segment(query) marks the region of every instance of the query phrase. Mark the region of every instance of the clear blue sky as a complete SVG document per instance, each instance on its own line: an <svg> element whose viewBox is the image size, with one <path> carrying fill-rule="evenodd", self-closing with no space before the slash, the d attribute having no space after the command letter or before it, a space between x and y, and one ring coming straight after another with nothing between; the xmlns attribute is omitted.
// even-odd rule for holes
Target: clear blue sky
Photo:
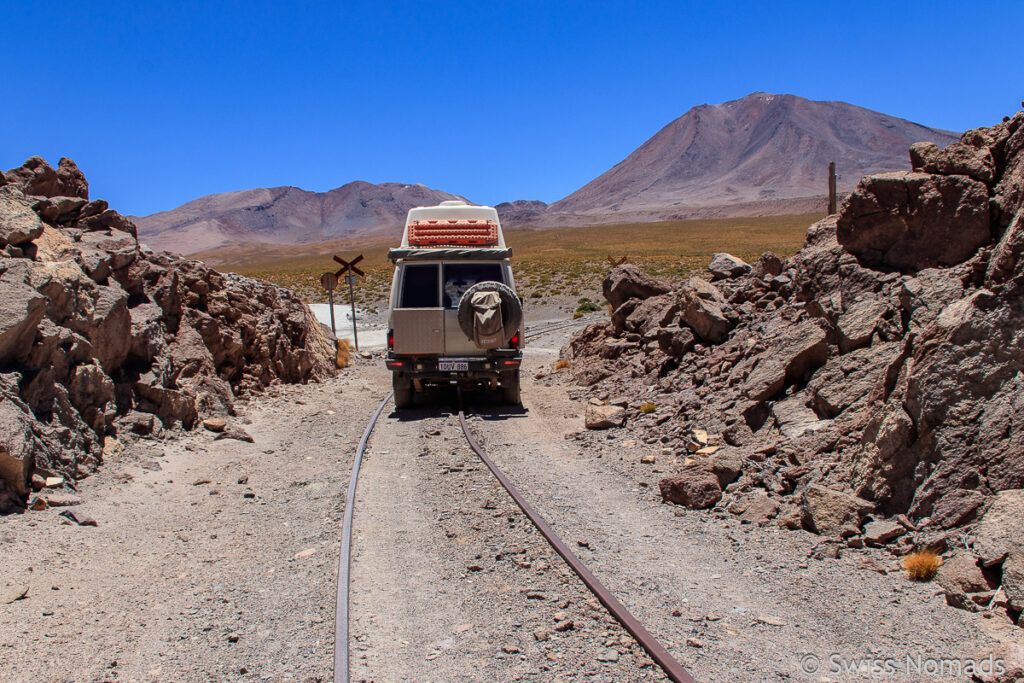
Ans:
<svg viewBox="0 0 1024 683"><path fill-rule="evenodd" d="M7 0L0 29L5 58L0 78L5 99L0 168L12 168L35 153L55 164L61 155L75 159L90 180L93 197L104 197L123 213L144 214L172 208L200 195L284 184L322 192L352 180L418 182L490 204L515 198L555 201L602 173L691 106L732 100L758 90L824 100L842 100L928 125L955 130L993 124L1019 109L1024 93L1024 44L1017 33L1024 22L1023 2L730 2L317 2L47 2Z"/></svg>

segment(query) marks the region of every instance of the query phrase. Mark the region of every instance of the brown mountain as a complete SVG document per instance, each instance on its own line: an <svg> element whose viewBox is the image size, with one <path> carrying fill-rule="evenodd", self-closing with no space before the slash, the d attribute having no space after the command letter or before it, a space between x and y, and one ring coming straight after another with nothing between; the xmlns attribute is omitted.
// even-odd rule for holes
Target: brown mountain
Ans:
<svg viewBox="0 0 1024 683"><path fill-rule="evenodd" d="M910 168L906 148L913 142L932 141L943 147L957 140L957 135L845 103L813 101L791 95L754 94L723 104L697 106L673 121L610 170L555 204L523 200L501 203L497 208L507 228L589 225L616 222L639 222L669 219L812 213L824 210L828 163L836 161L840 191L850 191L863 175ZM202 197L170 211L135 219L141 240L150 247L191 254L247 244L310 244L333 240L397 234L409 208L461 197L415 184L386 183L378 185L357 181L322 194L289 187L248 190Z"/></svg>
<svg viewBox="0 0 1024 683"><path fill-rule="evenodd" d="M722 215L721 209L709 212L708 207L732 206L742 214L762 207L770 213L785 212L787 206L800 206L799 199L826 195L828 162L836 161L840 190L850 191L864 174L910 169L906 148L915 141L933 141L942 147L955 141L959 135L841 102L812 101L792 95L754 93L739 100L695 107L669 124L613 168L548 208L548 214L616 215L621 214L675 216L715 213Z"/></svg>
<svg viewBox="0 0 1024 683"><path fill-rule="evenodd" d="M362 181L356 181L323 193L312 192L293 187L261 188L201 197L172 210L134 219L138 227L139 239L151 248L189 254L247 243L286 244L310 244L339 238L362 237L392 231L399 235L407 212L411 207L436 204L442 201L463 198L418 184L383 183L377 185Z"/></svg>

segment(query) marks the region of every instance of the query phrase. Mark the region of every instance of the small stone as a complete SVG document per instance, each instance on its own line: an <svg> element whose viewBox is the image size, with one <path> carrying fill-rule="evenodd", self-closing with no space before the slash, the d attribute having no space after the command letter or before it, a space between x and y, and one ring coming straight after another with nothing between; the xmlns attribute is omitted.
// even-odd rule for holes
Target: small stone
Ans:
<svg viewBox="0 0 1024 683"><path fill-rule="evenodd" d="M254 443L253 437L244 430L237 427L233 427L217 434L215 440L231 439L250 443Z"/></svg>
<svg viewBox="0 0 1024 683"><path fill-rule="evenodd" d="M237 483L240 485L244 485L248 483L249 479L247 475L242 475L237 479Z"/></svg>
<svg viewBox="0 0 1024 683"><path fill-rule="evenodd" d="M317 552L315 548L310 548L296 553L293 557L294 560L297 560L312 556Z"/></svg>
<svg viewBox="0 0 1024 683"><path fill-rule="evenodd" d="M211 417L203 420L203 426L208 430L212 432L223 432L227 425L226 419L219 417Z"/></svg>
<svg viewBox="0 0 1024 683"><path fill-rule="evenodd" d="M521 651L518 647L510 645L505 645L501 647L503 653L510 654L517 654Z"/></svg>
<svg viewBox="0 0 1024 683"><path fill-rule="evenodd" d="M235 643L237 643L239 639L239 635L235 633L230 633L232 634L228 634L227 638L228 642Z"/></svg>
<svg viewBox="0 0 1024 683"><path fill-rule="evenodd" d="M574 622L571 620L563 620L556 623L553 629L558 632L563 632L571 630L574 628Z"/></svg>
<svg viewBox="0 0 1024 683"><path fill-rule="evenodd" d="M617 662L619 659L619 654L617 650L610 648L604 650L600 653L596 657L598 661L603 662Z"/></svg>
<svg viewBox="0 0 1024 683"><path fill-rule="evenodd" d="M45 510L50 507L46 498L42 496L36 496L32 501L30 505L30 509L36 511L40 511Z"/></svg>
<svg viewBox="0 0 1024 683"><path fill-rule="evenodd" d="M66 518L80 526L98 526L97 521L86 513L69 510L61 512L61 516Z"/></svg>
<svg viewBox="0 0 1024 683"><path fill-rule="evenodd" d="M656 458L654 454L646 454L641 457L640 462L643 464L655 464Z"/></svg>
<svg viewBox="0 0 1024 683"><path fill-rule="evenodd" d="M483 570L482 566L478 564L472 564L467 566L467 570L471 572L478 572Z"/></svg>
<svg viewBox="0 0 1024 683"><path fill-rule="evenodd" d="M60 476L53 476L45 478L44 486L48 488L54 488L62 486L64 483L64 477Z"/></svg>
<svg viewBox="0 0 1024 683"><path fill-rule="evenodd" d="M686 640L686 645L690 647L699 648L703 647L702 641L696 638L688 637Z"/></svg>
<svg viewBox="0 0 1024 683"><path fill-rule="evenodd" d="M534 638L538 641L546 641L550 638L550 633L544 629L536 629L533 633Z"/></svg>

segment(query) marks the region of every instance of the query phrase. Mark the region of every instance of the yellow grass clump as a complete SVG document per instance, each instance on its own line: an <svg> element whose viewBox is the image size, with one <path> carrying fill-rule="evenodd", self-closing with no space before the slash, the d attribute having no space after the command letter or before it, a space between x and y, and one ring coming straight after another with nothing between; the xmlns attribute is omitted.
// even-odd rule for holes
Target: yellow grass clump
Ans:
<svg viewBox="0 0 1024 683"><path fill-rule="evenodd" d="M931 550L916 550L905 556L902 561L902 565L908 576L911 580L924 582L929 581L935 576L939 568L943 563L941 556L937 553Z"/></svg>
<svg viewBox="0 0 1024 683"><path fill-rule="evenodd" d="M351 353L352 347L350 342L346 339L339 339L336 343L336 367L339 369L343 369L348 367L351 361Z"/></svg>
<svg viewBox="0 0 1024 683"><path fill-rule="evenodd" d="M571 362L567 359L563 358L558 360L554 363L553 368L556 372L571 367Z"/></svg>
<svg viewBox="0 0 1024 683"><path fill-rule="evenodd" d="M658 409L655 403L649 402L644 402L640 407L640 411L644 414L649 414L654 412Z"/></svg>

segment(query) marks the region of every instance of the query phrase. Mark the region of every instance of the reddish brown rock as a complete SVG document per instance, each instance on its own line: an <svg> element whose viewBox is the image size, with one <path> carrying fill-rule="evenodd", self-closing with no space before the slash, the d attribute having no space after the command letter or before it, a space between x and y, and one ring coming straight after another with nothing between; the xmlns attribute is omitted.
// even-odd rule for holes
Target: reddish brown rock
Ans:
<svg viewBox="0 0 1024 683"><path fill-rule="evenodd" d="M965 176L948 176L898 172L865 177L844 201L837 222L838 242L865 265L913 270L937 266L951 266L967 260L980 247L991 241L988 192L984 184Z"/></svg>
<svg viewBox="0 0 1024 683"><path fill-rule="evenodd" d="M722 492L717 475L710 467L702 464L697 464L686 468L678 475L661 479L659 485L662 500L693 509L705 509L714 506L722 497Z"/></svg>
<svg viewBox="0 0 1024 683"><path fill-rule="evenodd" d="M663 281L648 275L632 264L624 264L611 270L603 284L603 295L615 310L628 299L635 298L643 300L650 297L668 293L671 289L669 285Z"/></svg>

